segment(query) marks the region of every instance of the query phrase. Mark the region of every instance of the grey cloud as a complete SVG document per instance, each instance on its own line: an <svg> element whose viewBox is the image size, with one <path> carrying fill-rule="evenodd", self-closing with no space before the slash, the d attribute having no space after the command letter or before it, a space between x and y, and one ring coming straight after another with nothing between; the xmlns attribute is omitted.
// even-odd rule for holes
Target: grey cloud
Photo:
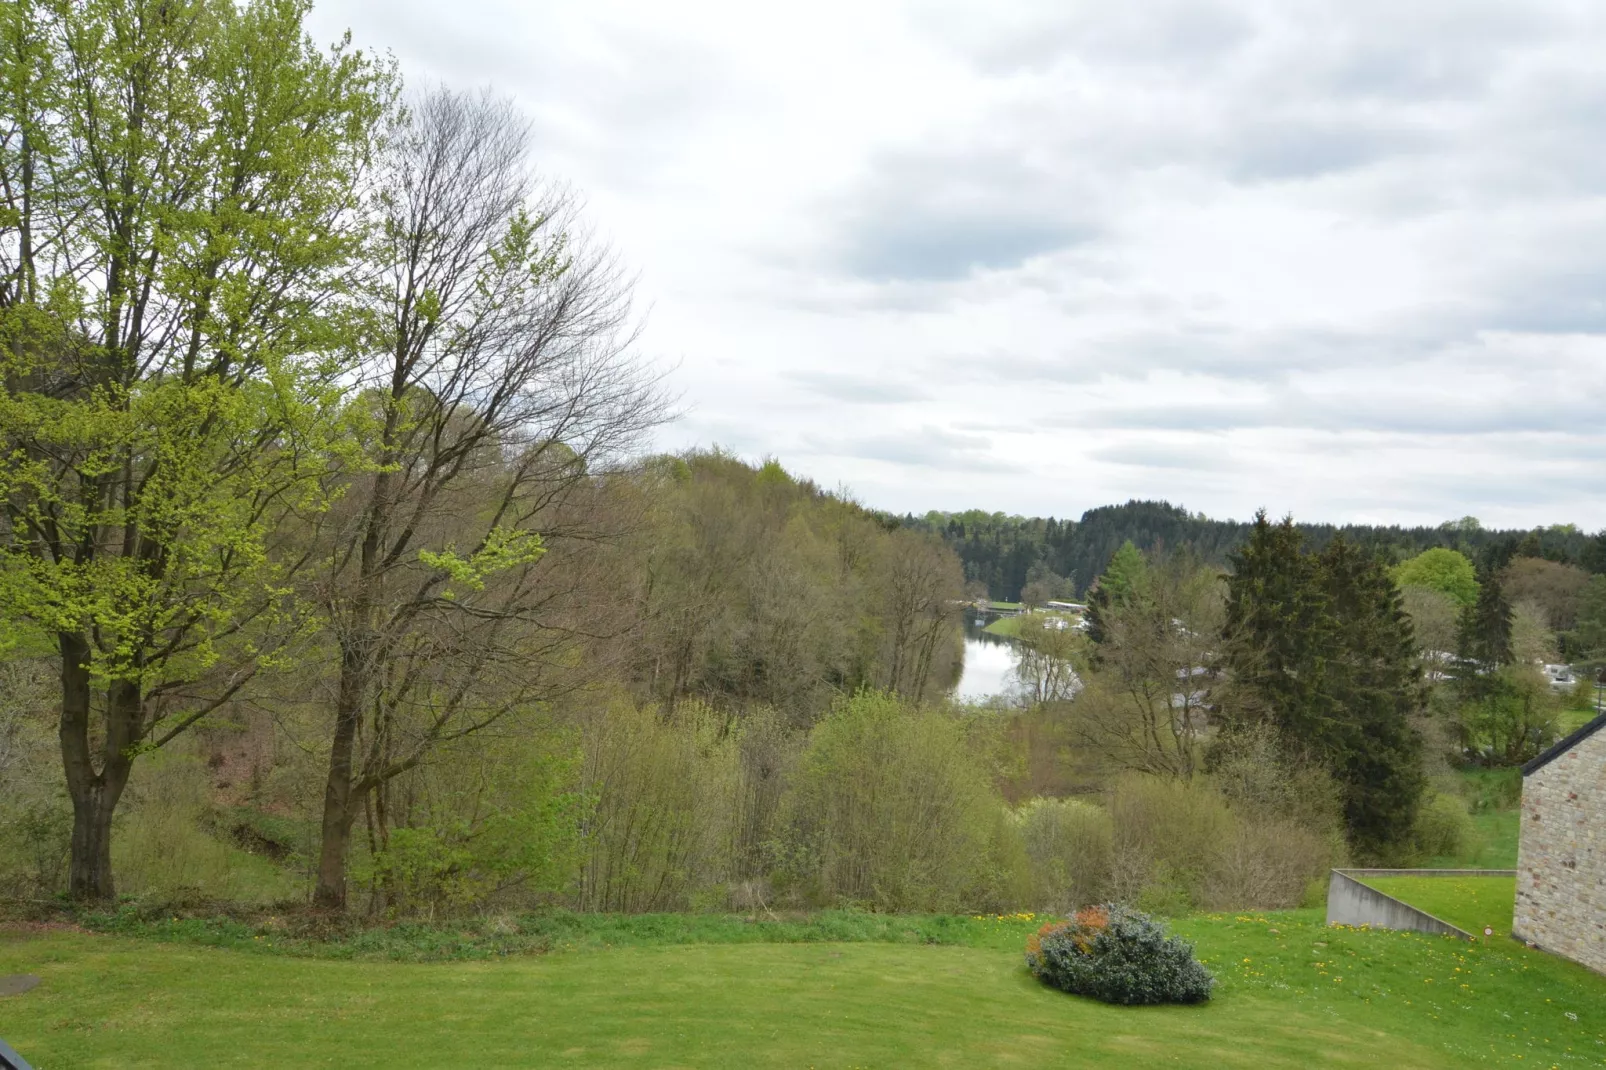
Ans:
<svg viewBox="0 0 1606 1070"><path fill-rule="evenodd" d="M1525 506L1542 508L1556 516L1573 516L1582 502L1606 492L1606 479L1597 474L1577 475L1563 472L1530 471L1512 475L1456 474L1434 477L1409 477L1400 481L1402 489L1409 488L1420 498L1437 503L1439 513L1452 517L1458 509L1475 515L1493 506Z"/></svg>
<svg viewBox="0 0 1606 1070"><path fill-rule="evenodd" d="M1045 3L983 8L963 2L941 10L924 25L927 32L986 73L1001 74L1039 70L1072 60L1188 68L1226 60L1250 39L1254 26L1233 4L1180 0L1139 4L1075 3L1053 0Z"/></svg>
<svg viewBox="0 0 1606 1070"><path fill-rule="evenodd" d="M1430 134L1374 121L1292 116L1247 127L1235 135L1227 152L1233 177L1245 180L1303 179L1353 170L1410 153L1423 152L1438 140Z"/></svg>
<svg viewBox="0 0 1606 1070"><path fill-rule="evenodd" d="M1092 450L1088 456L1095 461L1145 468L1219 472L1236 466L1220 448L1197 443L1164 443L1154 442L1116 445Z"/></svg>
<svg viewBox="0 0 1606 1070"><path fill-rule="evenodd" d="M1379 383L1377 398L1332 397L1313 392L1286 390L1273 399L1258 404L1160 404L1137 407L1094 407L1077 415L1073 424L1093 429L1216 432L1244 429L1285 429L1338 432L1375 432L1430 437L1509 435L1521 433L1587 435L1599 426L1599 403L1591 398L1556 397L1543 388L1470 403L1449 398L1387 397L1388 384ZM1593 455L1606 463L1606 447L1596 446Z"/></svg>
<svg viewBox="0 0 1606 1070"><path fill-rule="evenodd" d="M983 362L968 354L938 358L944 373L988 380L1000 379L1022 384L1041 382L1079 385L1098 380L1141 380L1158 371L1175 370L1217 379L1276 384L1293 372L1392 367L1430 357L1464 335L1460 332L1426 333L1420 323L1393 333L1385 329L1368 332L1317 327L1249 330L1225 323L1178 321L1168 326L1111 331L1064 345L1055 355L1015 355L1002 362Z"/></svg>
<svg viewBox="0 0 1606 1070"><path fill-rule="evenodd" d="M852 223L853 241L843 257L843 266L853 274L875 281L908 280L939 282L963 278L976 270L1014 268L1030 258L1089 239L1091 231L1053 219L1013 219L984 212L954 213L929 205L904 212L888 207L884 214Z"/></svg>
<svg viewBox="0 0 1606 1070"><path fill-rule="evenodd" d="M883 377L876 378L815 370L797 370L786 373L786 378L798 383L809 392L834 401L869 404L886 403L896 404L927 400L932 396L928 389Z"/></svg>
<svg viewBox="0 0 1606 1070"><path fill-rule="evenodd" d="M881 153L870 161L869 171L859 186L823 205L834 231L832 247L838 266L850 275L875 282L947 282L963 278L978 270L1013 269L1032 257L1091 241L1097 234L1074 167L1058 172L1027 162L1012 139L1002 139Z"/></svg>
<svg viewBox="0 0 1606 1070"><path fill-rule="evenodd" d="M756 455L808 445L829 483L835 459L858 456L900 466L888 484L971 486L981 506L1006 485L1050 481L987 479L998 472L1045 472L1064 457L994 455L1015 414L1064 413L1033 425L1056 454L1103 449L1111 488L1220 485L1228 502L1272 463L1242 450L1240 467L1198 467L1235 430L1293 443L1285 468L1347 457L1349 485L1322 489L1321 501L1364 511L1368 485L1392 508L1459 515L1499 501L1532 502L1536 514L1602 488L1561 470L1606 472L1606 450L1593 435L1603 399L1572 335L1606 336L1606 67L1606 8L1578 0L1158 0L1139 4L1035 0L990 9L960 0L918 10L924 41L892 41L883 81L942 68L965 80L966 106L946 115L916 108L896 138L873 122L843 138L841 157L795 162L807 180L766 202L737 160L774 132L771 92L809 129L841 101L810 110L817 84L751 77L752 67L791 42L757 38L745 48L692 8L671 23L617 7L463 0L446 20L420 0L329 0L315 16L323 27L355 22L359 43L394 47L413 74L517 91L534 114L543 162L635 220L681 211L683 190L731 196L740 229L715 211L656 247L642 274L658 302L681 300L691 277L704 304L658 321L646 341L696 363L749 358L753 337L776 336L777 373L796 396L772 415L732 384L709 419L684 421L676 431ZM1421 453L1423 470L1453 456L1470 470L1489 458L1520 458L1535 476L1418 481L1412 466L1355 477L1378 444ZM1267 270L1285 222L1316 243L1305 263L1329 256L1320 280L1288 279L1292 301L1246 291ZM839 356L908 324L906 361L928 373L884 381ZM833 404L904 406L892 414L922 431L825 430ZM1400 294L1315 290L1384 268ZM1199 395L1147 393L1166 376L1209 380ZM1545 336L1514 347L1480 344L1491 331ZM992 337L1006 354L951 354ZM848 48L810 61L856 63L863 52ZM863 77L867 113L890 106ZM1160 432L1194 432L1200 441L1181 448ZM1216 270L1202 242L1230 245ZM1201 266L1179 281L1171 254ZM965 422L935 423L924 402ZM587 218L617 234L618 220Z"/></svg>
<svg viewBox="0 0 1606 1070"><path fill-rule="evenodd" d="M981 436L957 433L928 425L917 431L866 436L828 441L815 436L808 440L816 452L881 461L899 465L948 471L988 474L1023 473L1025 466L998 458L991 451L991 440Z"/></svg>
<svg viewBox="0 0 1606 1070"><path fill-rule="evenodd" d="M740 108L761 110L766 102L750 93L731 94L731 86L738 81L736 59L688 35L669 40L622 20L591 27L598 36L590 49L575 49L576 22L546 14L544 19L524 19L494 3L459 2L444 19L439 5L413 0L347 0L341 4L319 5L312 22L332 30L350 23L359 46L393 50L403 59L410 81L421 74L457 86L488 85L498 92L517 95L532 118L538 164L549 168L554 160L585 158L592 173L617 188L649 186L694 130L714 114Z"/></svg>

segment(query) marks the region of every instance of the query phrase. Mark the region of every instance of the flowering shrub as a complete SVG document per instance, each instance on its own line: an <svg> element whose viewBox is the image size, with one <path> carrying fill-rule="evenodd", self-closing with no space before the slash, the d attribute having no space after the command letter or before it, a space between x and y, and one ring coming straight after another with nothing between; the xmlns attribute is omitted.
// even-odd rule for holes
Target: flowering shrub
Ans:
<svg viewBox="0 0 1606 1070"><path fill-rule="evenodd" d="M1026 965L1039 980L1068 992L1118 1004L1195 1003L1208 1000L1215 979L1193 956L1192 946L1177 936L1167 936L1163 928L1146 915L1116 906L1084 908L1067 921L1046 924L1027 941Z"/></svg>

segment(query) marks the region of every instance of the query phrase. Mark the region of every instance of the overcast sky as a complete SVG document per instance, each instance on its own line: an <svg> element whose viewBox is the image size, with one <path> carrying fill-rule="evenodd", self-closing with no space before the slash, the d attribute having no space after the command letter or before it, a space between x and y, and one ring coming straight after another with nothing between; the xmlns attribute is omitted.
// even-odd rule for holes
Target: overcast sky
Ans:
<svg viewBox="0 0 1606 1070"><path fill-rule="evenodd" d="M391 50L410 79L494 87L515 97L534 119L541 168L584 193L588 219L639 272L648 352L668 365L687 413L660 436L665 449L718 443L895 511L973 508L1059 517L1134 497L1164 498L1219 517L1245 517L1259 507L1309 520L1432 523L1472 513L1489 525L1606 524L1606 3L1595 0L1179 0L881 3L869 0L712 4L642 0L321 0L312 27L326 41L348 26L361 46Z"/></svg>

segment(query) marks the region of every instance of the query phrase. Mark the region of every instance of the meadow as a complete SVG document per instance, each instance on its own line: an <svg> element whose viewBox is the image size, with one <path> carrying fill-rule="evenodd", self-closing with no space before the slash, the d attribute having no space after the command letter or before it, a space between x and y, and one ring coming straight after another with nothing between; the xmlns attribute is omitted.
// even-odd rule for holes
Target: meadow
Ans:
<svg viewBox="0 0 1606 1070"><path fill-rule="evenodd" d="M61 928L12 929L0 938L0 973L33 972L44 980L31 994L0 1000L0 1034L42 1070L79 1067L343 1066L1098 1066L1600 1066L1606 1059L1606 978L1500 938L1476 944L1411 934L1326 927L1317 911L1195 916L1174 923L1218 977L1216 997L1203 1007L1117 1008L1065 995L1036 984L1024 970L1019 948L1040 921L1022 915L941 919L832 914L762 926L736 918L591 918L507 925L502 948L488 929L454 942L415 927L368 946L346 944L333 962L269 926L256 932L180 920L122 925L126 935ZM521 929L551 951L511 954ZM399 962L408 946L435 962Z"/></svg>

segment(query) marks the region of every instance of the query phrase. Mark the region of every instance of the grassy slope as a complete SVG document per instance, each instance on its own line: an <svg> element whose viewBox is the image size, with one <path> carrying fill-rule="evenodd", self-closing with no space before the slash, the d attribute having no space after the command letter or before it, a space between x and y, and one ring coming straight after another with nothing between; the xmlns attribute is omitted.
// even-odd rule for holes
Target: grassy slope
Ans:
<svg viewBox="0 0 1606 1070"><path fill-rule="evenodd" d="M1507 936L1511 930L1515 890L1515 877L1370 877L1363 879L1365 883L1431 914L1470 933L1481 934L1485 927L1493 928L1498 935Z"/></svg>
<svg viewBox="0 0 1606 1070"><path fill-rule="evenodd" d="M0 972L39 972L45 984L26 996L0 1000L0 1033L38 1065L51 1067L334 1066L916 1066L1071 1065L1258 1067L1338 1066L1597 1065L1606 1057L1606 979L1504 941L1481 946L1410 934L1327 929L1316 912L1189 919L1177 925L1221 979L1216 998L1203 1008L1113 1008L1046 990L1024 973L1018 949L1033 923L1005 920L972 926L973 947L878 944L662 944L431 965L329 961L70 932L0 939Z"/></svg>
<svg viewBox="0 0 1606 1070"><path fill-rule="evenodd" d="M1002 617L989 623L983 630L988 633L1012 638L1019 636L1022 618L1018 616L1014 617Z"/></svg>

